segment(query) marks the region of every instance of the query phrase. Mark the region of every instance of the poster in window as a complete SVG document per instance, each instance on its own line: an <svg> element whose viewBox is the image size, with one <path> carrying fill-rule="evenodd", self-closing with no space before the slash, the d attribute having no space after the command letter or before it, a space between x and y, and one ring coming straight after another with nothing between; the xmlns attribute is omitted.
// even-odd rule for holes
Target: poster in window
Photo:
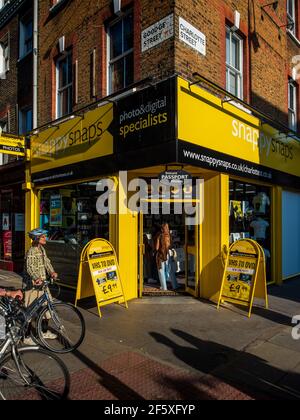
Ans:
<svg viewBox="0 0 300 420"><path fill-rule="evenodd" d="M24 232L25 230L25 217L24 213L15 213L15 232Z"/></svg>
<svg viewBox="0 0 300 420"><path fill-rule="evenodd" d="M55 227L61 227L62 225L62 199L61 195L54 195L50 197L50 226Z"/></svg>
<svg viewBox="0 0 300 420"><path fill-rule="evenodd" d="M2 218L2 230L5 231L9 231L10 227L10 219L9 214L5 213L3 213Z"/></svg>

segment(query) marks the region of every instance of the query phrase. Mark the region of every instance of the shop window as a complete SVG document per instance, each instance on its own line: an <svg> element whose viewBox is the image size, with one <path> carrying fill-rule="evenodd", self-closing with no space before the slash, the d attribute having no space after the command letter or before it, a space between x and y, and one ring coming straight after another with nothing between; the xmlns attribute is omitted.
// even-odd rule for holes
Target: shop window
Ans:
<svg viewBox="0 0 300 420"><path fill-rule="evenodd" d="M226 90L233 95L239 98L239 99L243 99L243 42L242 38L235 33L231 31L229 27L226 27Z"/></svg>
<svg viewBox="0 0 300 420"><path fill-rule="evenodd" d="M271 281L271 251L272 247L271 238L271 189L267 187L231 180L230 183L230 207L229 211L230 217L230 244L238 240L247 238L256 240L262 247L265 253L267 268L267 280Z"/></svg>
<svg viewBox="0 0 300 420"><path fill-rule="evenodd" d="M32 110L30 107L29 109L21 110L19 114L19 134L22 135L27 133L31 131L32 129Z"/></svg>
<svg viewBox="0 0 300 420"><path fill-rule="evenodd" d="M131 12L109 26L108 34L109 42L109 94L113 93L124 88L133 83L134 79L133 52L133 13Z"/></svg>
<svg viewBox="0 0 300 420"><path fill-rule="evenodd" d="M73 92L73 86L72 63L72 54L70 51L67 55L59 59L57 63L57 119L72 112Z"/></svg>
<svg viewBox="0 0 300 420"><path fill-rule="evenodd" d="M289 128L292 130L297 131L297 95L298 89L297 85L294 81L290 79L288 85L288 120Z"/></svg>
<svg viewBox="0 0 300 420"><path fill-rule="evenodd" d="M20 22L20 37L19 54L20 58L22 58L33 51L33 23L32 18L28 18L30 19L22 19Z"/></svg>
<svg viewBox="0 0 300 420"><path fill-rule="evenodd" d="M80 184L72 185L56 189L47 189L42 191L40 205L40 226L48 231L48 239L47 250L55 268L60 273L60 277L65 283L72 284L76 283L78 266L82 248L91 240L97 238L102 238L109 239L109 215L98 215L96 208L96 202L99 194L96 190L96 182L89 182Z"/></svg>

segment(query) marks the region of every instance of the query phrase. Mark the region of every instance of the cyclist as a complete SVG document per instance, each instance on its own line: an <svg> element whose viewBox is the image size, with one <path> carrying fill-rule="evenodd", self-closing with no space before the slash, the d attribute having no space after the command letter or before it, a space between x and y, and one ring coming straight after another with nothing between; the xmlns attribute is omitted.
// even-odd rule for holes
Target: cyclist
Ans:
<svg viewBox="0 0 300 420"><path fill-rule="evenodd" d="M26 254L25 258L24 277L24 282L26 283L25 300L25 307L29 306L34 300L40 297L43 292L34 288L34 286L41 286L48 276L56 280L58 276L53 267L47 255L44 247L47 241L47 231L39 228L28 232L29 237L33 240L32 245ZM58 337L50 331L45 331L44 338L49 339L55 339Z"/></svg>

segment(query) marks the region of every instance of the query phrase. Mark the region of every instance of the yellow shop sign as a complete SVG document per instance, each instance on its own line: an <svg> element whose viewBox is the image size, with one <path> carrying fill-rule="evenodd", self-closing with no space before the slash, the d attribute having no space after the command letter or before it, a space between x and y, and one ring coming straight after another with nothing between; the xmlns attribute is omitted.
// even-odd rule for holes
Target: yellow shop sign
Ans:
<svg viewBox="0 0 300 420"><path fill-rule="evenodd" d="M58 125L54 125L38 134L31 137L32 160L32 172L34 173L68 165L82 161L109 155L113 153L113 135L109 132L113 119L113 104L108 104L88 112L80 116L76 116Z"/></svg>
<svg viewBox="0 0 300 420"><path fill-rule="evenodd" d="M300 173L300 144L298 140L284 134L267 124L263 123L260 119L229 103L222 103L221 99L213 95L196 85L190 87L187 81L178 77L178 136L179 140L222 153L226 155L299 177Z"/></svg>
<svg viewBox="0 0 300 420"><path fill-rule="evenodd" d="M25 139L22 137L18 137L10 136L3 134L0 137L0 153L5 154L7 154L17 156L25 157Z"/></svg>
<svg viewBox="0 0 300 420"><path fill-rule="evenodd" d="M78 300L95 295L97 303L100 318L102 316L100 308L103 306L113 303L125 303L126 308L128 307L125 297L116 254L114 249L110 242L104 239L93 239L83 250L81 256L76 297L76 305Z"/></svg>

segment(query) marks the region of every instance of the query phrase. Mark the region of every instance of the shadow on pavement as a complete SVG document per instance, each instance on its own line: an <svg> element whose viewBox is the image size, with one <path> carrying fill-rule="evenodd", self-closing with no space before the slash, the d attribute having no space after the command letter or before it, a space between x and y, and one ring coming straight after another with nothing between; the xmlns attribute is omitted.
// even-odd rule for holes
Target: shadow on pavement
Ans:
<svg viewBox="0 0 300 420"><path fill-rule="evenodd" d="M268 294L271 296L277 297L283 299L290 300L295 302L300 303L300 277L297 277L297 278L289 280L290 281L285 281L283 285L279 286L273 285L275 286L270 286L268 289Z"/></svg>
<svg viewBox="0 0 300 420"><path fill-rule="evenodd" d="M118 379L116 376L112 375L103 369L89 358L79 351L77 349L74 353L75 356L97 375L99 376L99 383L118 399L121 400L127 399L130 400L143 400L144 398L139 394Z"/></svg>
<svg viewBox="0 0 300 420"><path fill-rule="evenodd" d="M229 385L235 388L254 399L274 399L289 400L300 399L300 375L292 372L286 372L269 365L267 361L256 356L242 351L238 351L218 343L203 340L183 331L176 329L171 329L172 333L186 342L188 345L182 346L164 335L156 332L150 332L150 334L157 342L169 347L173 352L177 359L181 360L188 366L204 374L208 374L223 381ZM287 388L280 387L276 384L285 378L289 374L289 380L296 384L299 384L297 391L293 392ZM182 391L182 398L191 397L189 384L186 384L187 389ZM173 383L172 386L178 386ZM178 385L182 388L182 384Z"/></svg>

